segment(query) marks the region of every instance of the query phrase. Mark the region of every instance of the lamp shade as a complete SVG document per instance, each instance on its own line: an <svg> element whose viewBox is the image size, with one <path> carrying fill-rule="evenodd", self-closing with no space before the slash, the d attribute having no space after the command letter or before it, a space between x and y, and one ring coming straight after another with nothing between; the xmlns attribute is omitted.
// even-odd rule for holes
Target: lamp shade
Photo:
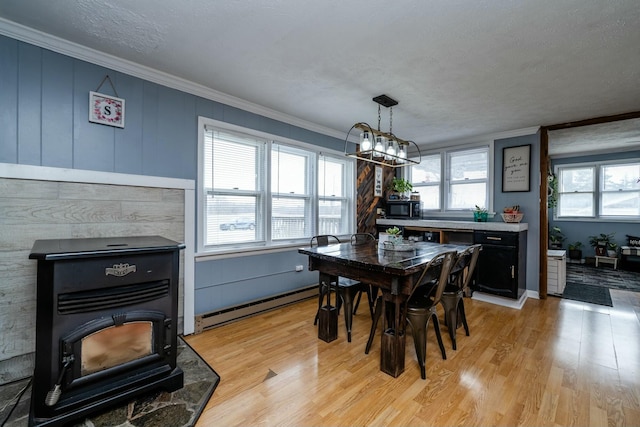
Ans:
<svg viewBox="0 0 640 427"><path fill-rule="evenodd" d="M385 148L386 138L382 136L376 136L375 139L376 143L375 144L374 151L375 149L374 156L377 157L381 157L383 156L385 152Z"/></svg>

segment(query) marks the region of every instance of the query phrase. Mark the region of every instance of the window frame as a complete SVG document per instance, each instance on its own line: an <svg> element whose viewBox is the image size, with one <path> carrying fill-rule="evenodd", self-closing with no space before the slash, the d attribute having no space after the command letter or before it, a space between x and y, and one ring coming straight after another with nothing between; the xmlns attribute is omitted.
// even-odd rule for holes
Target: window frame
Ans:
<svg viewBox="0 0 640 427"><path fill-rule="evenodd" d="M198 116L198 146L197 159L198 163L196 205L196 233L197 253L201 256L255 251L276 250L298 246L307 242L312 235L318 234L320 196L318 186L320 169L319 164L321 156L331 157L345 164L343 185L345 192L343 199L347 199L348 214L342 219L348 223L344 228L349 231L341 236L348 236L354 232L356 223L356 203L355 192L357 167L355 160L345 156L342 152L249 128L200 116ZM263 218L256 218L256 228L263 227L263 239L249 242L236 242L214 245L205 245L206 220L205 205L205 181L204 177L205 167L205 132L207 128L225 132L244 134L253 138L265 140L267 144L263 155L265 163L261 167L264 177L263 200L264 214ZM309 210L313 216L310 222L309 236L273 240L272 235L272 200L275 195L271 188L271 165L272 149L275 144L310 153L309 176L310 194L304 197L311 197L311 206Z"/></svg>
<svg viewBox="0 0 640 427"><path fill-rule="evenodd" d="M440 205L439 209L422 209L422 214L431 217L444 217L449 218L453 217L468 218L474 209L451 209L449 205L449 196L452 183L450 175L450 158L452 154L481 150L486 150L487 154L487 175L486 179L475 179L474 182L479 182L486 181L487 199L487 210L493 214L494 186L494 141L492 141L457 146L449 148L444 147L442 148L428 151L422 154L422 158L435 155L440 156L440 181L439 185L440 197ZM412 165L406 174L409 181L415 186L420 187L420 183L414 183L411 178L412 172Z"/></svg>
<svg viewBox="0 0 640 427"><path fill-rule="evenodd" d="M616 166L633 165L640 164L640 158L623 159L590 162L568 163L559 164L554 166L554 172L558 178L558 206L560 206L562 197L565 192L561 192L562 186L562 171L566 170L575 169L593 168L594 172L592 185L593 191L592 201L593 205L593 216L579 216L559 215L560 209L554 209L553 216L554 220L565 221L582 221L586 222L593 221L622 222L636 222L640 219L640 215L606 215L602 213L603 205L603 195L616 192L610 190L606 191L603 189L604 181L603 175L605 167ZM634 190L626 190L629 192L634 192Z"/></svg>

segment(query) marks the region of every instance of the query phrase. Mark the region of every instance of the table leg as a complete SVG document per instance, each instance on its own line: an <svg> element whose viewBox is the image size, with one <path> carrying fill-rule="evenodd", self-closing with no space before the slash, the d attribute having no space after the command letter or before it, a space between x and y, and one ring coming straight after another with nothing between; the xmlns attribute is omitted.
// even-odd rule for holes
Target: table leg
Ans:
<svg viewBox="0 0 640 427"><path fill-rule="evenodd" d="M406 321L404 313L404 297L386 293L382 296L385 300L385 309L383 312L383 327L381 343L381 355L380 370L394 377L398 377L404 370L406 337L405 330Z"/></svg>
<svg viewBox="0 0 640 427"><path fill-rule="evenodd" d="M319 273L319 281L320 291L321 293L324 286L327 291L327 301L326 305L322 305L319 310L318 317L318 338L326 342L330 342L337 339L338 335L338 312L336 307L331 304L331 284L333 280L337 283L338 278L324 273Z"/></svg>

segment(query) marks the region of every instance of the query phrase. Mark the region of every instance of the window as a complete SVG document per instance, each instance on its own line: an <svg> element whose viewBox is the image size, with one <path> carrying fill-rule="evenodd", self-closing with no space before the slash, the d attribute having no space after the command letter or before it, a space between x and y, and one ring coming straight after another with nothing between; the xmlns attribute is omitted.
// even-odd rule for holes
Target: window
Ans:
<svg viewBox="0 0 640 427"><path fill-rule="evenodd" d="M601 171L600 216L606 216L629 217L640 217L640 161L639 163L607 165L602 166Z"/></svg>
<svg viewBox="0 0 640 427"><path fill-rule="evenodd" d="M439 210L441 207L441 170L441 155L437 154L422 157L421 163L411 167L411 179L413 187L413 191L417 191L420 195L421 204L423 209L432 210Z"/></svg>
<svg viewBox="0 0 640 427"><path fill-rule="evenodd" d="M630 162L628 163L604 163L558 166L556 170L559 184L558 195L558 206L555 214L557 218L582 218L633 219L640 219L640 162Z"/></svg>
<svg viewBox="0 0 640 427"><path fill-rule="evenodd" d="M306 240L316 234L350 234L354 227L355 210L354 193L354 161L341 155L322 152L304 143L278 138L259 132L201 118L202 134L199 155L199 191L202 199L201 208L199 250L219 250L246 247L263 246Z"/></svg>
<svg viewBox="0 0 640 427"><path fill-rule="evenodd" d="M595 212L595 167L591 166L577 167L560 168L558 178L558 204L557 206L558 216L583 217L593 217Z"/></svg>
<svg viewBox="0 0 640 427"><path fill-rule="evenodd" d="M423 210L446 212L465 211L473 210L476 205L490 208L491 193L490 166L490 146L486 145L481 147L458 150L443 151L439 153L423 156L420 164L410 167L410 179L415 191L419 192Z"/></svg>
<svg viewBox="0 0 640 427"><path fill-rule="evenodd" d="M346 197L352 193L351 189L354 185L353 179L347 179L348 176L353 175L350 171L350 164L341 159L321 154L319 164L319 183L318 187L319 199L319 234L329 234L336 235L349 234L350 230L351 222L345 219L352 217L350 205L350 198Z"/></svg>

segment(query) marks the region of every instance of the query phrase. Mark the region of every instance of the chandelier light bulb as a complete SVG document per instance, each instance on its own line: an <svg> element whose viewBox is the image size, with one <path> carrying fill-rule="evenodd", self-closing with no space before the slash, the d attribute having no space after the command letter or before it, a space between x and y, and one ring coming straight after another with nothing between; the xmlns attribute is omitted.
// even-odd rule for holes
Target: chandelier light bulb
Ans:
<svg viewBox="0 0 640 427"><path fill-rule="evenodd" d="M363 151L367 151L371 150L372 145L370 140L369 137L369 132L364 131L360 135L360 150Z"/></svg>
<svg viewBox="0 0 640 427"><path fill-rule="evenodd" d="M374 156L376 157L380 157L384 155L384 150L385 152L384 146L385 138L381 136L376 136L375 141L376 141L375 148Z"/></svg>
<svg viewBox="0 0 640 427"><path fill-rule="evenodd" d="M396 160L400 163L404 163L404 161L406 158L406 152L403 145L400 145L398 152L398 160Z"/></svg>
<svg viewBox="0 0 640 427"><path fill-rule="evenodd" d="M394 147L393 141L389 140L388 145L386 151L385 159L388 160L392 160L396 155L396 151Z"/></svg>

